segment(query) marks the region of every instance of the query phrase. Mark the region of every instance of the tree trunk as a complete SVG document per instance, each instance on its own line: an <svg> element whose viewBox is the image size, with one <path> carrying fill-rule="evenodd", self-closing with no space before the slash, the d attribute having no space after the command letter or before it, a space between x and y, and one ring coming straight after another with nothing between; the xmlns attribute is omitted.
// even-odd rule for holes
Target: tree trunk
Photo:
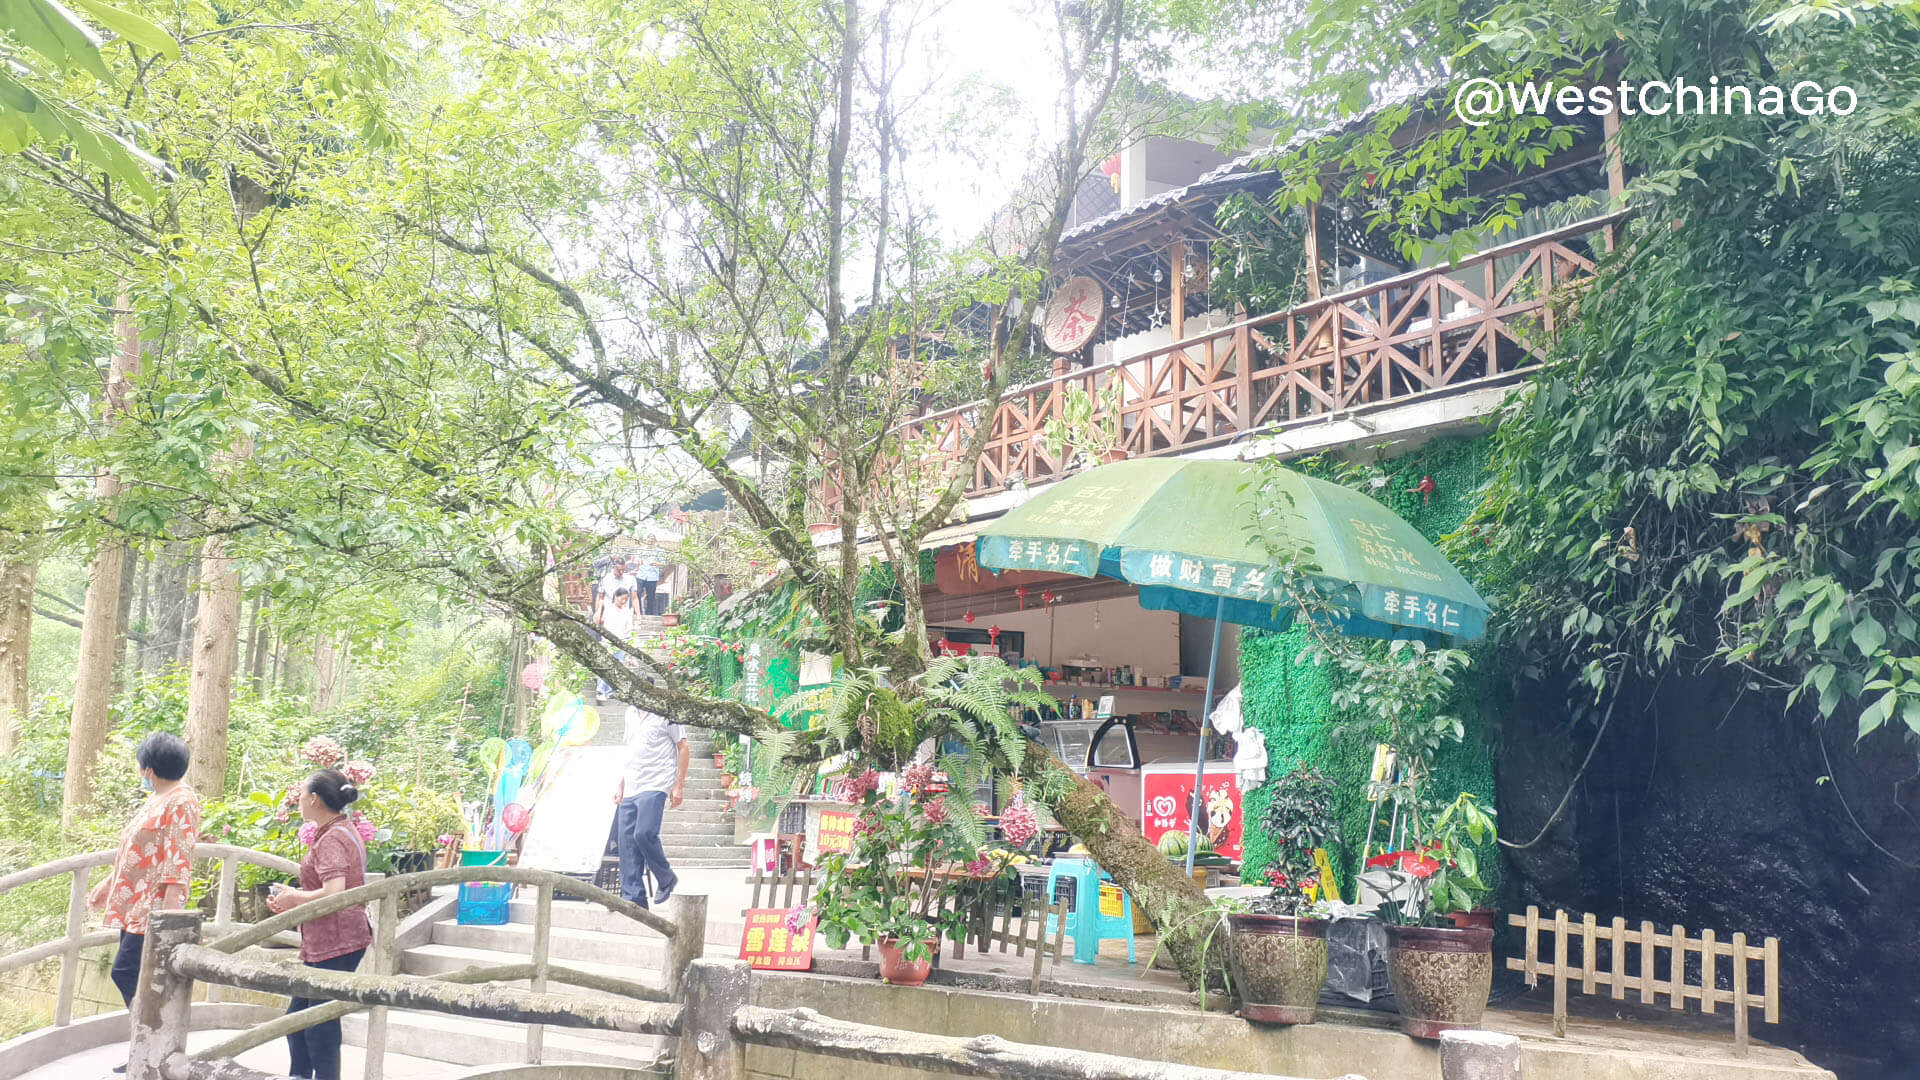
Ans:
<svg viewBox="0 0 1920 1080"><path fill-rule="evenodd" d="M141 670L147 674L156 674L180 654L182 641L188 638L188 615L192 601L189 574L191 561L186 544L180 541L168 541L152 557L152 588L149 639L142 651Z"/></svg>
<svg viewBox="0 0 1920 1080"><path fill-rule="evenodd" d="M122 692L131 689L132 676L129 652L129 633L138 577L140 558L129 543L123 553L121 579L115 625L115 633L117 644L113 670L115 687Z"/></svg>
<svg viewBox="0 0 1920 1080"><path fill-rule="evenodd" d="M72 824L93 799L92 772L107 736L123 565L127 548L124 541L116 535L100 542L91 566L84 606L79 659L77 667L63 791L62 824ZM110 427L126 409L131 380L139 371L142 347L128 295L118 297L116 327L118 346L113 352L105 386L105 413ZM96 498L109 501L121 492L121 484L115 475L103 468L96 478Z"/></svg>
<svg viewBox="0 0 1920 1080"><path fill-rule="evenodd" d="M1210 948L1206 941L1218 918L1195 881L1147 840L1130 816L1121 810L1104 790L1076 773L1076 782L1062 799L1047 808L1063 827L1084 843L1096 863L1128 894L1133 904L1158 928L1160 949L1165 949L1189 987L1196 987L1224 967L1225 937L1214 935ZM1038 743L1028 742L1028 763L1042 762L1058 770L1072 771Z"/></svg>
<svg viewBox="0 0 1920 1080"><path fill-rule="evenodd" d="M316 637L313 647L314 671L311 705L314 714L323 714L333 707L338 669L336 649L330 635L323 634Z"/></svg>
<svg viewBox="0 0 1920 1080"><path fill-rule="evenodd" d="M216 798L224 792L227 763L228 730L239 623L240 591L238 575L231 559L226 555L224 534L213 534L204 541L200 561L202 571L190 669L186 737L192 752L188 781L203 797Z"/></svg>
<svg viewBox="0 0 1920 1080"><path fill-rule="evenodd" d="M242 657L236 673L247 677L253 693L257 696L260 692L259 679L259 653L263 630L262 619L263 595L257 592L250 602L245 633L241 639Z"/></svg>
<svg viewBox="0 0 1920 1080"><path fill-rule="evenodd" d="M0 567L0 757L10 753L16 744L16 732L25 723L29 708L28 664L33 614L33 593L38 561L23 553L13 553Z"/></svg>

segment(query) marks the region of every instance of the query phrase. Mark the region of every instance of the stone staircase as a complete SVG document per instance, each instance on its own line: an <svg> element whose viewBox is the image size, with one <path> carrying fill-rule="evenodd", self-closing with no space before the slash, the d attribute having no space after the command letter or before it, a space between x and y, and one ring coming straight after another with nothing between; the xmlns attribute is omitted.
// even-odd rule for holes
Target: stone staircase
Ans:
<svg viewBox="0 0 1920 1080"><path fill-rule="evenodd" d="M554 900L548 952L555 965L659 986L666 953L666 939L625 917L584 901ZM390 1009L387 1022L388 1052L465 1066L510 1065L527 1061L527 1026ZM430 941L401 951L398 967L403 974L444 975L472 967L525 962L532 952L535 901L529 896L510 902L508 923L495 926L459 926L450 907L445 918L432 924ZM666 1037L548 1027L543 1032L542 1062L611 1066L664 1074L674 1041ZM721 950L737 946L741 927L737 913L721 911L708 923L706 941ZM342 1020L346 1044L365 1047L367 1013L357 1012ZM549 993L586 996L611 996L602 992L550 982ZM526 988L527 980L505 984ZM671 901L664 914L675 917Z"/></svg>
<svg viewBox="0 0 1920 1080"><path fill-rule="evenodd" d="M744 868L749 864L747 845L734 843L734 819L720 781L720 771L712 764L713 734L702 729L688 728L691 757L684 802L680 808L667 810L660 833L667 857L674 866ZM593 745L620 745L625 733L625 708L614 701L600 704L601 720Z"/></svg>

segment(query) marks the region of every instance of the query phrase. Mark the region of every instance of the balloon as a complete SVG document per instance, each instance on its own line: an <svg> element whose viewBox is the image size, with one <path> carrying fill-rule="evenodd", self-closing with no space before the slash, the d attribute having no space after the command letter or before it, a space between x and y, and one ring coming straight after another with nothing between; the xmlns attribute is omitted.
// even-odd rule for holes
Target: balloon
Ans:
<svg viewBox="0 0 1920 1080"><path fill-rule="evenodd" d="M541 713L541 729L543 738L551 739L573 722L580 713L589 712L584 701L578 694L556 694L548 700Z"/></svg>
<svg viewBox="0 0 1920 1080"><path fill-rule="evenodd" d="M595 710L590 710L583 707L579 717L575 722L569 724L560 734L558 742L562 746L581 746L590 743L597 733L600 723L599 713Z"/></svg>
<svg viewBox="0 0 1920 1080"><path fill-rule="evenodd" d="M508 832L517 835L525 831L530 824L530 812L522 803L512 802L505 806L501 815L501 821Z"/></svg>
<svg viewBox="0 0 1920 1080"><path fill-rule="evenodd" d="M490 777L496 777L505 766L507 749L505 741L497 737L491 737L483 742L479 750L479 762L488 770Z"/></svg>

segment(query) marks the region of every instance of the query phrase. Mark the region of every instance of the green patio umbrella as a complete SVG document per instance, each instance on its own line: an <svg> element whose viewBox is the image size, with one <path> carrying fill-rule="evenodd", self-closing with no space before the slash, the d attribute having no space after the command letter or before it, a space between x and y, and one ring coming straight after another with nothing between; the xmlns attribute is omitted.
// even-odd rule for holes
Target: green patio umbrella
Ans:
<svg viewBox="0 0 1920 1080"><path fill-rule="evenodd" d="M1455 568L1407 522L1362 492L1285 470L1269 475L1264 467L1233 461L1156 458L1118 462L1083 472L1042 491L983 530L977 542L978 563L991 569L1056 572L1084 577L1106 576L1136 584L1141 606L1215 619L1196 773L1196 794L1204 781L1207 716L1212 706L1222 622L1280 630L1290 625L1298 610L1262 537L1275 534L1297 552L1297 565L1311 576L1325 606L1314 617L1332 630L1355 636L1418 639L1438 646L1482 637L1489 612L1486 603ZM1256 500L1270 497L1264 507L1274 519L1260 531ZM1189 870L1200 815L1190 811Z"/></svg>

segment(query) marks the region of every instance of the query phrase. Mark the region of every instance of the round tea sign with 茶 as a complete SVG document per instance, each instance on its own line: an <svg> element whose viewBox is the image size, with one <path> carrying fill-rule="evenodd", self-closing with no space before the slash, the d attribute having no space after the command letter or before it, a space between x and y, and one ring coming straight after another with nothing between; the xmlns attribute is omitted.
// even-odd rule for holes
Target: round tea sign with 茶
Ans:
<svg viewBox="0 0 1920 1080"><path fill-rule="evenodd" d="M1073 353L1084 347L1094 336L1103 321L1104 297L1098 282L1087 276L1076 276L1068 280L1053 294L1044 312L1043 338L1047 347L1057 353Z"/></svg>

